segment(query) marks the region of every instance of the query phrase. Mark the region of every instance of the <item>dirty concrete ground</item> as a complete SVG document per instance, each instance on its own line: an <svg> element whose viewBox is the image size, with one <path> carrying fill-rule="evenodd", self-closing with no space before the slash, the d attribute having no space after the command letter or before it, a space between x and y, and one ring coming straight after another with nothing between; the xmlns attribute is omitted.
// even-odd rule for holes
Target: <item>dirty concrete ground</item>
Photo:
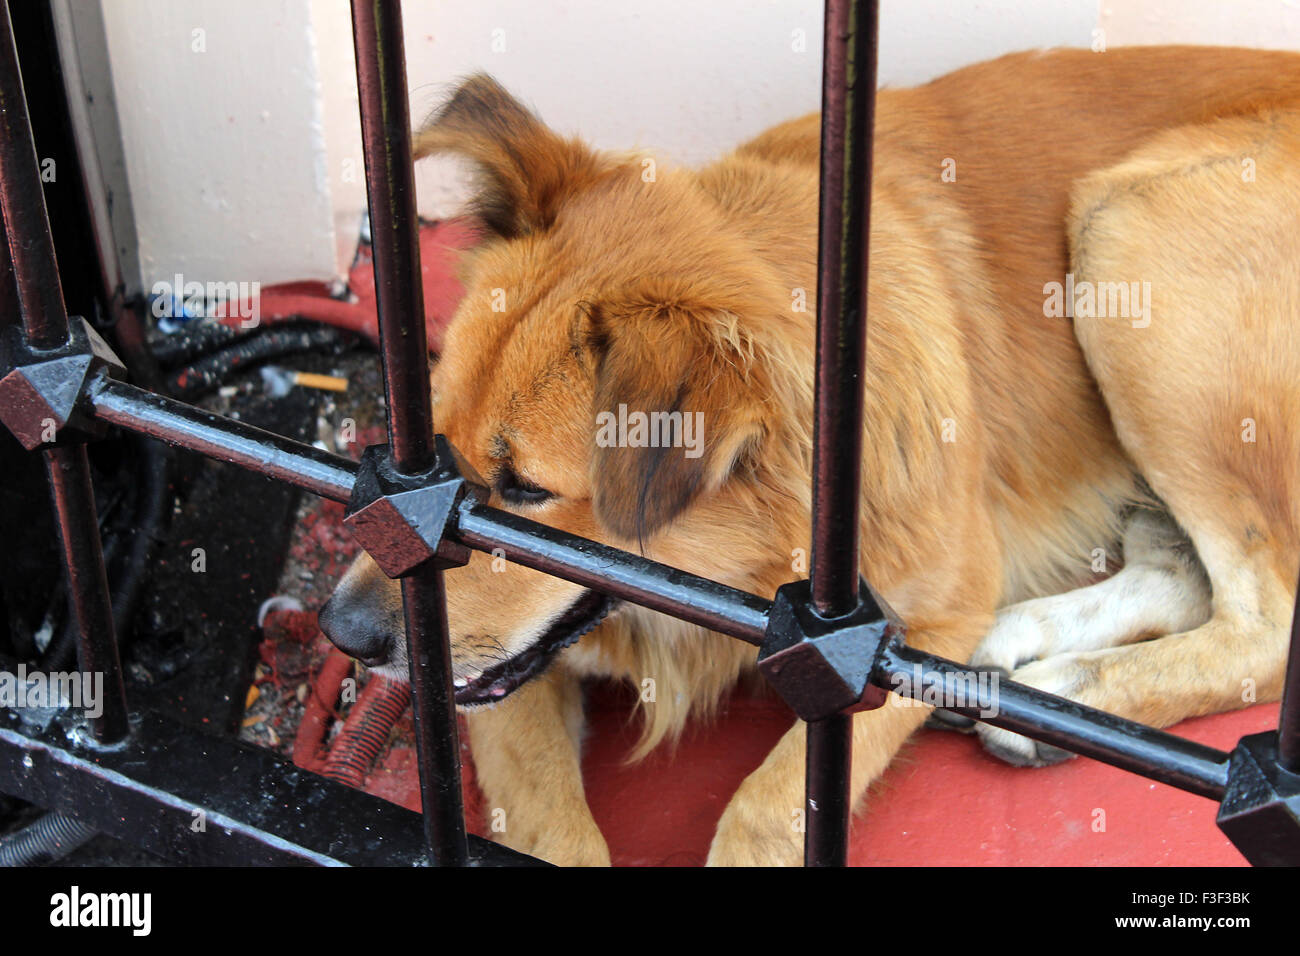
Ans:
<svg viewBox="0 0 1300 956"><path fill-rule="evenodd" d="M303 644L286 641L269 646L257 621L258 608L273 595L293 600L309 611L320 608L359 549L341 524L343 506L187 452L176 452L172 473L172 513L167 535L155 548L133 627L124 643L123 660L130 700L216 732L237 732L242 740L290 755L309 682L329 648L322 638ZM303 354L279 360L281 367L346 377L349 389L338 394L295 387L285 397L271 397L256 367L228 379L226 386L197 402L200 406L357 459L368 444L385 441L383 387L377 356L367 349L336 356ZM111 837L98 837L65 858L59 865L159 865L165 861ZM0 808L0 833L20 828L40 811L8 803ZM203 574L195 574L195 548L203 549ZM358 679L364 685L364 669L358 665Z"/></svg>
<svg viewBox="0 0 1300 956"><path fill-rule="evenodd" d="M239 734L241 739L290 755L313 675L318 671L330 647L320 636L305 641L277 640L277 634L268 632L261 644L248 691ZM278 607L300 606L309 612L320 609L360 549L342 524L343 504L303 494L297 510L286 560L274 595ZM349 389L342 393L324 392L315 423L315 445L357 460L366 446L386 442L383 384L376 356L369 352L352 354L336 364L336 373L349 379ZM365 684L365 667L356 664L359 683Z"/></svg>

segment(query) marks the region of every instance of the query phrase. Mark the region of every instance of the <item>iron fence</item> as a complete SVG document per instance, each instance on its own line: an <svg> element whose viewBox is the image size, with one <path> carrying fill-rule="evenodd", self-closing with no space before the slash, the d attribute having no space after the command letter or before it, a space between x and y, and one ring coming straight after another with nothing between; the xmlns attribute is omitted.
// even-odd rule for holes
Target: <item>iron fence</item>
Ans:
<svg viewBox="0 0 1300 956"><path fill-rule="evenodd" d="M22 443L45 459L68 579L82 672L103 674L108 691L102 715L89 722L70 710L34 718L0 710L0 790L76 815L89 824L183 862L508 864L538 862L465 833L443 578L445 569L467 562L469 550L500 550L510 560L759 646L759 667L807 724L805 863L842 866L847 858L852 712L881 704L887 690L918 696L924 684L896 677L980 679L966 666L908 647L901 623L885 618L860 574L858 530L864 360L867 340L867 248L878 13L876 0L830 0L826 2L811 565L809 580L783 587L773 601L485 505L434 426L430 402L400 0L352 0L352 11L387 409L388 444L370 448L358 463L127 384L121 364L85 320L66 315L7 3L0 24L0 194L6 241L0 248L0 273L16 304L0 334L0 418ZM153 714L130 712L122 679L85 446L111 425L187 448L347 504L347 519L361 543L401 577L423 810L421 817L297 768L269 752L185 729ZM1218 823L1249 859L1259 865L1300 861L1300 627L1296 621L1279 732L1247 737L1229 754L1014 683L1001 681L996 716L982 714L976 701L952 710L1220 802ZM197 806L221 822L199 835L186 825ZM414 529L401 516L413 501L426 518Z"/></svg>

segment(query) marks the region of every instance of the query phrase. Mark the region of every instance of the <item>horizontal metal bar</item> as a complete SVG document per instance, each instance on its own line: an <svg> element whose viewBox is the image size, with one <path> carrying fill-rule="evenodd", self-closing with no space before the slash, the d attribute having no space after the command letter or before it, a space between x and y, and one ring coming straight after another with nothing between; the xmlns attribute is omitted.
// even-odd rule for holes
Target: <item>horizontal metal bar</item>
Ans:
<svg viewBox="0 0 1300 956"><path fill-rule="evenodd" d="M772 601L468 499L460 509L455 539L484 553L500 547L507 559L760 646ZM1226 783L1228 754L1011 682L999 684L999 714L987 722L1212 799L1221 799ZM101 380L90 388L97 417L294 484L335 500L348 501L358 465L349 460L118 382ZM890 647L882 654L871 682L898 693L894 678L921 666L923 674L959 677L971 672L959 664L905 646ZM981 720L977 708L953 710Z"/></svg>
<svg viewBox="0 0 1300 956"><path fill-rule="evenodd" d="M772 602L732 587L484 505L467 501L460 511L456 538L468 546L487 553L501 547L507 559L756 645L761 644Z"/></svg>
<svg viewBox="0 0 1300 956"><path fill-rule="evenodd" d="M996 716L982 716L979 705L946 708L955 712L1097 760L1207 798L1221 801L1226 789L1229 754L1005 679L999 682L995 702ZM971 670L956 663L895 642L884 649L871 676L871 684L910 697L920 697L928 684L950 676L960 682Z"/></svg>
<svg viewBox="0 0 1300 956"><path fill-rule="evenodd" d="M228 738L208 735L149 713L138 716L128 740L112 749L79 744L78 719L65 712L0 710L0 790L43 807L68 812L87 825L175 861L195 865L232 865L417 866L426 862L425 841L420 814L297 767L272 752ZM539 861L477 837L470 837L470 863L487 866L538 866Z"/></svg>
<svg viewBox="0 0 1300 956"><path fill-rule="evenodd" d="M349 502L358 464L348 459L211 412L103 376L90 385L89 398L98 419L252 470L267 477L279 479L335 501Z"/></svg>

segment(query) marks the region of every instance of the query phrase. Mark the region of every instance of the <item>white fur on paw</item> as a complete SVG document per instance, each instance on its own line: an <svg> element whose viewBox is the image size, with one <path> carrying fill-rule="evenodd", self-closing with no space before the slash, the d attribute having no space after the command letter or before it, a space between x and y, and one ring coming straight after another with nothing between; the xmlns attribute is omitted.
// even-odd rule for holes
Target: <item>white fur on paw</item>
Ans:
<svg viewBox="0 0 1300 956"><path fill-rule="evenodd" d="M1071 752L981 722L976 729L986 752L1012 765L1041 767L1059 763L1074 756ZM1013 672L1012 680L1046 692L1066 697L1081 684L1082 674L1075 654L1064 654L1041 661L1034 661Z"/></svg>
<svg viewBox="0 0 1300 956"><path fill-rule="evenodd" d="M1004 609L997 614L993 626L977 648L970 661L972 667L981 668L994 666L1004 668L1009 672L1014 671L1018 663L1036 658L1041 652L1045 642L1044 624L1038 615L1023 605L1019 605Z"/></svg>

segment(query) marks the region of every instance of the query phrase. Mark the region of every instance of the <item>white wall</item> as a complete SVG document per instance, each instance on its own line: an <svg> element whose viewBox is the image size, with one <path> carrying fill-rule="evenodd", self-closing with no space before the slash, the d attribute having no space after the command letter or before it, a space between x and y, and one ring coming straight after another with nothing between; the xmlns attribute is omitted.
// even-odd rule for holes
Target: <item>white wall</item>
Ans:
<svg viewBox="0 0 1300 956"><path fill-rule="evenodd" d="M331 272L336 258L318 80L312 48L313 29L308 3L289 0L107 0L102 3L145 287L180 272L188 282L216 280L276 282Z"/></svg>
<svg viewBox="0 0 1300 956"><path fill-rule="evenodd" d="M348 0L102 0L139 242L142 284L181 272L187 280L272 282L340 277L351 261L365 199ZM775 122L815 109L819 103L822 2L809 0L407 0L404 11L412 111L417 124L446 96L457 78L479 69L491 72L560 131L580 133L599 147L647 147L683 163L705 161ZM1061 45L1088 47L1099 24L1109 45L1139 42L1223 42L1300 48L1300 0L914 0L883 0L880 78L883 84L908 85L1011 50ZM430 219L453 214L462 203L464 179L449 161L432 161L419 168L420 211ZM205 51L195 51L200 29Z"/></svg>
<svg viewBox="0 0 1300 956"><path fill-rule="evenodd" d="M1300 49L1300 0L1106 0L1102 5L1100 21L1109 42L1122 45L1183 43L1286 49Z"/></svg>

